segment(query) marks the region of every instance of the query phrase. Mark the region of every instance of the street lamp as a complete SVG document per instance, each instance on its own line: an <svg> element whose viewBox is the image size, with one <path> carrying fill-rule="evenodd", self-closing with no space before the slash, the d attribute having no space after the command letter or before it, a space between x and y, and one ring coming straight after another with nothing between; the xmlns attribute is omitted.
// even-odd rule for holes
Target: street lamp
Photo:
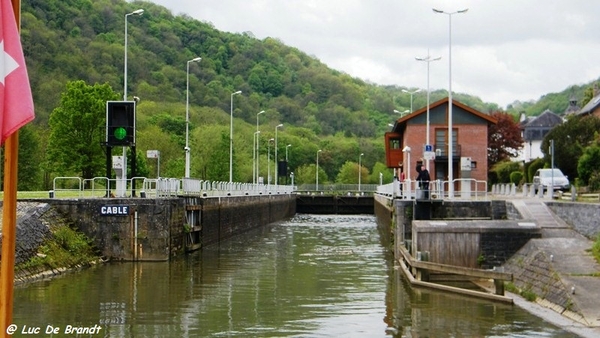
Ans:
<svg viewBox="0 0 600 338"><path fill-rule="evenodd" d="M412 111L408 110L408 109L401 112L395 109L394 110L393 109L394 113L400 114L400 117L402 117L406 114L410 113Z"/></svg>
<svg viewBox="0 0 600 338"><path fill-rule="evenodd" d="M323 150L319 149L317 152L316 161L316 191L318 191L318 187L319 171L319 153Z"/></svg>
<svg viewBox="0 0 600 338"><path fill-rule="evenodd" d="M435 13L444 14L448 15L449 21L449 93L448 122L448 180L449 184L448 189L448 197L453 199L453 189L454 191L453 182L453 145L452 122L452 104L453 106L452 97L452 73L451 50L452 38L451 29L451 21L452 15L466 13L468 9L459 10L455 12L446 12L434 8L433 10Z"/></svg>
<svg viewBox="0 0 600 338"><path fill-rule="evenodd" d="M364 154L365 153L361 153L359 156L359 165L358 182L358 190L360 193L361 189L361 167L362 169L361 159Z"/></svg>
<svg viewBox="0 0 600 338"><path fill-rule="evenodd" d="M127 68L128 45L128 16L135 15L142 15L144 11L143 9L139 9L129 13L125 14L125 21L124 44L124 91L123 100L127 102L127 80L128 76L127 74L128 66ZM117 180L117 193L119 197L124 197L127 183L127 151L125 145L122 149L122 156L123 160L122 167L122 172L120 176L121 180ZM134 145L131 152L135 153L135 147ZM135 195L135 189L133 193Z"/></svg>
<svg viewBox="0 0 600 338"><path fill-rule="evenodd" d="M191 60L187 61L186 80L186 141L184 151L185 149L185 177L188 178L190 177L190 156L191 150L189 144L189 71L190 63L195 62L199 62L202 58L198 57Z"/></svg>
<svg viewBox="0 0 600 338"><path fill-rule="evenodd" d="M288 158L288 148L292 146L293 145L289 144L286 146L286 158L285 156L286 160L286 164L287 166Z"/></svg>
<svg viewBox="0 0 600 338"><path fill-rule="evenodd" d="M426 125L426 145L430 145L430 95L429 76L430 62L437 61L441 59L441 57L432 58L429 54L429 49L427 57L416 57L415 59L418 61L422 61L427 62L427 102ZM429 157L426 160L426 167L429 172L430 167L429 162Z"/></svg>
<svg viewBox="0 0 600 338"><path fill-rule="evenodd" d="M257 113L256 133L257 132L255 135L256 137L254 147L256 149L255 166L255 179L253 178L255 181L255 183L258 183L259 173L259 126L259 115L260 115L266 112L264 110Z"/></svg>
<svg viewBox="0 0 600 338"><path fill-rule="evenodd" d="M242 91L237 91L231 94L230 115L230 153L229 174L229 182L232 182L233 177L233 155L232 157L233 151L233 96L242 93Z"/></svg>
<svg viewBox="0 0 600 338"><path fill-rule="evenodd" d="M278 184L278 154L277 156L278 150L278 135L278 128L283 127L283 124L280 124L275 127L275 171L275 186L279 185Z"/></svg>
<svg viewBox="0 0 600 338"><path fill-rule="evenodd" d="M256 161L259 155L257 144L259 142L257 142L260 132L258 129L254 134L254 139L253 156L255 160ZM256 162L255 162L253 166L253 183L256 184L258 183L258 171L257 162Z"/></svg>
<svg viewBox="0 0 600 338"><path fill-rule="evenodd" d="M412 92L408 91L409 90L402 89L402 92L407 93L410 95L410 112L414 111L413 110L413 95L421 91L421 89L418 89Z"/></svg>
<svg viewBox="0 0 600 338"><path fill-rule="evenodd" d="M267 185L270 185L271 178L270 163L270 145L273 140L274 142L274 139L272 137L268 142L268 170Z"/></svg>
<svg viewBox="0 0 600 338"><path fill-rule="evenodd" d="M128 52L127 54L128 42L128 22L127 20L128 16L135 15L142 15L144 11L143 9L139 9L125 15L125 30L124 51L124 95L123 97L124 101L127 101L127 58Z"/></svg>

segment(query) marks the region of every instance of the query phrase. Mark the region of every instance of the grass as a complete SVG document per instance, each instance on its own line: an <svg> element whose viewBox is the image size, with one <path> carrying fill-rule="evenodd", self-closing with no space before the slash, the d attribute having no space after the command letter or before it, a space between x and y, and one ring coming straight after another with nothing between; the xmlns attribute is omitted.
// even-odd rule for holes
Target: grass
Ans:
<svg viewBox="0 0 600 338"><path fill-rule="evenodd" d="M86 236L74 230L67 225L60 225L55 228L51 237L44 242L38 249L38 254L27 261L16 266L15 270L25 274L34 274L42 271L61 268L70 268L89 264L94 261L98 260L98 255L91 242Z"/></svg>
<svg viewBox="0 0 600 338"><path fill-rule="evenodd" d="M596 260L596 261L600 263L600 234L598 235L597 235L596 239L592 246L592 252L593 256Z"/></svg>

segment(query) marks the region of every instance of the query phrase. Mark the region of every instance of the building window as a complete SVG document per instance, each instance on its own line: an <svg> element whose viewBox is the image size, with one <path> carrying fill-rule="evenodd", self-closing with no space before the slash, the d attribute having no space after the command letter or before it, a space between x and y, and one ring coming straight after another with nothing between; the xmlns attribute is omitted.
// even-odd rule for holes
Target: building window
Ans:
<svg viewBox="0 0 600 338"><path fill-rule="evenodd" d="M390 139L390 149L400 149L400 140L398 139Z"/></svg>

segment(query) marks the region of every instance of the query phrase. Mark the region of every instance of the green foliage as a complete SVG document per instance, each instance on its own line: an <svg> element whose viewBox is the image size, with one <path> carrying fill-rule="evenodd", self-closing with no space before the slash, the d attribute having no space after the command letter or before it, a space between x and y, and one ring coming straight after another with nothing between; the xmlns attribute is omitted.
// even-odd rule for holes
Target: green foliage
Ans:
<svg viewBox="0 0 600 338"><path fill-rule="evenodd" d="M25 262L15 267L16 270L26 270L33 272L66 267L74 267L87 264L97 259L97 254L90 240L82 234L72 229L66 225L61 225L54 230L52 237L44 242L39 249L40 254Z"/></svg>
<svg viewBox="0 0 600 338"><path fill-rule="evenodd" d="M600 182L596 181L600 173L600 144L597 143L599 142L596 142L585 149L577 164L577 169L578 177L580 184L586 185L590 186L591 189L596 190L600 189Z"/></svg>
<svg viewBox="0 0 600 338"><path fill-rule="evenodd" d="M554 166L559 168L571 181L578 177L577 167L579 158L582 156L585 148L593 144L596 131L600 130L600 118L591 115L580 117L576 116L555 127L545 136L541 146L542 151L544 154L546 163L551 163L551 155L549 151L550 145L550 140L554 140Z"/></svg>
<svg viewBox="0 0 600 338"><path fill-rule="evenodd" d="M545 164L544 159L540 158L537 158L529 163L527 167L527 174L528 176L527 181L528 183L532 183L533 179L533 177L538 169L544 168Z"/></svg>
<svg viewBox="0 0 600 338"><path fill-rule="evenodd" d="M521 184L523 180L523 176L524 176L522 171L514 171L510 173L510 182L516 185L520 185Z"/></svg>
<svg viewBox="0 0 600 338"><path fill-rule="evenodd" d="M51 130L47 150L47 159L57 176L69 176L78 175L84 179L88 179L98 176L105 176L106 158L102 144L105 140L106 116L106 101L119 99L117 95L108 84L90 86L83 81L67 82L66 90L61 97L60 105L54 110L50 118L49 125Z"/></svg>
<svg viewBox="0 0 600 338"><path fill-rule="evenodd" d="M595 259L599 264L600 262L600 234L598 234L594 243L593 244L592 249L592 253Z"/></svg>
<svg viewBox="0 0 600 338"><path fill-rule="evenodd" d="M507 183L511 182L511 173L521 170L519 162L508 161L504 161L496 164L491 170L492 173L495 173L497 179L497 183Z"/></svg>
<svg viewBox="0 0 600 338"><path fill-rule="evenodd" d="M380 184L380 172L381 174L382 183L385 184L391 183L393 180L393 173L392 169L388 168L386 164L377 161L373 167L372 172L369 179L370 184Z"/></svg>
<svg viewBox="0 0 600 338"><path fill-rule="evenodd" d="M318 60L273 38L257 39L248 34L233 34L217 30L210 23L195 20L186 15L175 16L164 7L143 1L144 15L130 17L128 28L128 93L142 98L137 111L136 148L142 155L148 150L160 150L160 176L183 177L185 163L186 111L189 107L189 139L191 151L191 176L203 179L229 180L229 141L221 136L228 131L231 92L244 91L234 101L234 180L252 182L252 142L259 110L267 110L260 122L259 163L261 176L266 176L268 167L267 154L268 140L274 137L274 126L283 123L287 127L280 131L280 145L293 144L289 165L299 182L298 169L314 166L316 150L323 149L320 167L320 181L337 177L345 162L358 162L357 154L364 153L363 166L374 170L365 181L378 182L381 171L385 181L391 181L391 172L388 168L375 169L373 165L384 158L383 134L394 119L393 109L404 110L410 108L410 96L401 92L402 86L378 86L330 69ZM104 136L104 100L119 99L123 90L123 15L137 8L136 4L118 0L72 1L23 1L22 10L22 36L36 108L35 133L32 138L23 141L23 148L31 149L30 164L39 163L42 173L35 173L32 165L23 164L23 176L35 180L23 188L48 187L55 176L62 175L89 177L105 175L105 149L100 145ZM498 111L498 106L466 94L456 93L456 99L482 112ZM559 113L558 104L568 104L565 94L542 97L543 104ZM139 162L145 157L138 155L138 177L142 170L153 176L158 172L158 161ZM524 107L531 116L543 107L530 103L513 107L513 116ZM414 94L414 110L426 105L426 92ZM202 57L202 62L190 64L189 81L186 81L186 62L196 56ZM445 89L430 92L432 102L447 96ZM572 90L577 96L584 91L583 85ZM76 130L81 134L69 135L64 130ZM556 96L555 102L548 106L547 101Z"/></svg>

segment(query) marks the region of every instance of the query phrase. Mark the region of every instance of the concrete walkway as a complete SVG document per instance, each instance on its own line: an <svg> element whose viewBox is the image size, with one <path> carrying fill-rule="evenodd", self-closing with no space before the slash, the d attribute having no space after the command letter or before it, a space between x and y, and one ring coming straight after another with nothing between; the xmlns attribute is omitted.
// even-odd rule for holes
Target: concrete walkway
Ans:
<svg viewBox="0 0 600 338"><path fill-rule="evenodd" d="M545 293L544 299L538 299L536 303L544 307L549 308L574 321L583 325L571 325L579 330L579 335L600 337L600 266L592 256L591 249L593 242L570 228L566 223L554 215L543 201L534 199L516 199L511 201L524 219L535 221L542 229L542 238L530 241L516 256L520 256L521 272L528 274L533 284L540 283L542 294L536 292L538 297ZM553 285L549 286L548 280L554 279ZM536 277L531 274L534 269L538 275ZM523 264L527 257L532 260ZM513 269L518 265L513 261ZM547 274L544 278L538 274ZM530 268L535 265L535 269ZM510 260L507 265L511 264Z"/></svg>

